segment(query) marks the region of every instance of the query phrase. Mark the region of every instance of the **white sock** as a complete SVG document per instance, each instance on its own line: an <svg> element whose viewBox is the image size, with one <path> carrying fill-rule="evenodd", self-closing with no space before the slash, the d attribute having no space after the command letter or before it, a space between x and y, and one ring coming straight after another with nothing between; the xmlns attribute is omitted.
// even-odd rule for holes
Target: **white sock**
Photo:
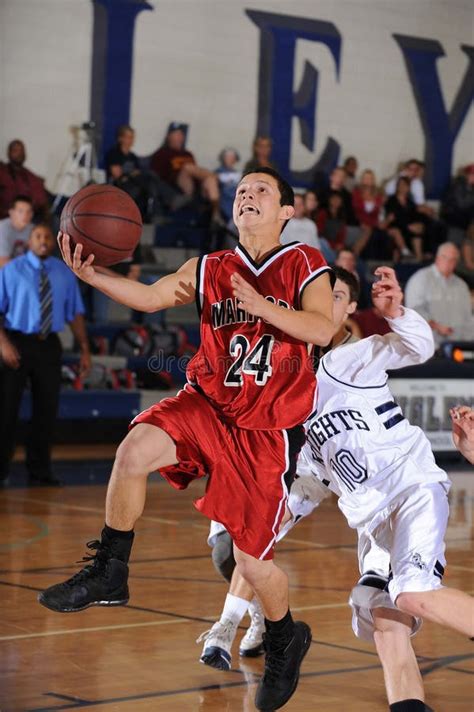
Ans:
<svg viewBox="0 0 474 712"><path fill-rule="evenodd" d="M221 622L230 620L237 626L238 626L246 613L250 602L246 600L228 593L225 602L223 610L220 619Z"/></svg>

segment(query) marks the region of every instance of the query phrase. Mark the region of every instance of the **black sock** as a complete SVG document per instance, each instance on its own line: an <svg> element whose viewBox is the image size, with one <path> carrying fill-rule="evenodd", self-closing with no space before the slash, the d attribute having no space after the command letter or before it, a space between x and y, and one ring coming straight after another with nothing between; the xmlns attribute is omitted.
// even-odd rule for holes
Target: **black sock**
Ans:
<svg viewBox="0 0 474 712"><path fill-rule="evenodd" d="M420 700L416 699L407 699L392 704L389 708L391 712L427 712L430 708L426 707L424 702Z"/></svg>
<svg viewBox="0 0 474 712"><path fill-rule="evenodd" d="M265 618L265 625L267 634L274 640L289 642L293 635L294 631L294 622L290 611L288 610L284 617L278 621L271 621Z"/></svg>
<svg viewBox="0 0 474 712"><path fill-rule="evenodd" d="M125 563L128 563L134 538L134 530L126 531L116 530L110 527L105 524L102 533L101 539L107 554L107 558L119 559Z"/></svg>
<svg viewBox="0 0 474 712"><path fill-rule="evenodd" d="M127 531L117 530L110 527L105 523L103 531L108 539L118 539L129 540L134 538L134 530Z"/></svg>

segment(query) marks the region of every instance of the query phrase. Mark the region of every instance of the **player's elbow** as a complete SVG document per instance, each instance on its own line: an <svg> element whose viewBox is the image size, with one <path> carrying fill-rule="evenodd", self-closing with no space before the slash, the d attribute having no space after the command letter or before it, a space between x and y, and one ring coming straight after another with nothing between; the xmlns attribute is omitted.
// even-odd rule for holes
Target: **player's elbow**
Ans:
<svg viewBox="0 0 474 712"><path fill-rule="evenodd" d="M316 327L312 331L308 339L307 339L309 343L323 347L329 345L334 335L334 331L335 331L333 322L329 319L325 319L322 323L321 320Z"/></svg>

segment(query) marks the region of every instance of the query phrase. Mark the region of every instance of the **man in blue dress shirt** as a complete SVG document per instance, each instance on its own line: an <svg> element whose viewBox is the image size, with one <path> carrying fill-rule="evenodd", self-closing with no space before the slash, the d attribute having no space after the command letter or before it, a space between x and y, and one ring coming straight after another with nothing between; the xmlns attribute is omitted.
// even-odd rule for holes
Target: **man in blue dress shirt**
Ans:
<svg viewBox="0 0 474 712"><path fill-rule="evenodd" d="M12 260L0 270L0 483L6 482L14 448L19 409L23 392L28 381L31 389L32 403L32 415L26 443L26 462L30 484L43 485L60 485L60 481L52 474L50 453L58 404L61 379L61 361L62 349L58 334L68 322L80 348L81 371L86 372L90 366L90 355L83 313L84 307L76 278L62 261L52 256L55 246L53 234L48 226L38 225L32 230L28 243L29 252Z"/></svg>

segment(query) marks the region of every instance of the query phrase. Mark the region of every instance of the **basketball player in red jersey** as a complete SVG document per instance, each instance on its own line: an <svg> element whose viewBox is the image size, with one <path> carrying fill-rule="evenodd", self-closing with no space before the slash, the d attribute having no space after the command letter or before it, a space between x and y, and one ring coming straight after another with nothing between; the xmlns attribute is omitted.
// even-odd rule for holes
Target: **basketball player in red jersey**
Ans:
<svg viewBox="0 0 474 712"><path fill-rule="evenodd" d="M188 383L176 397L166 399L135 417L131 430L118 449L107 492L105 525L100 540L87 544L96 553L85 560L91 562L68 581L50 587L38 596L40 603L59 612L79 611L91 605L122 605L128 602L128 562L134 534L132 530L144 507L148 473L158 470L177 489L185 488L194 478L210 475L205 496L195 502L197 509L226 527L234 542L237 566L260 598L266 619L266 670L256 692L256 707L261 710L276 710L286 703L296 688L301 662L311 643L311 631L305 623L293 621L288 605L288 582L286 574L273 563L273 546L284 511L288 488L294 473L296 459L304 437L301 424L311 412L315 383L310 344L327 345L333 336L330 271L318 250L299 243L279 245L280 232L293 214L294 190L271 168L245 174L238 187L233 210L239 233L239 246L186 262L178 271L149 286L133 282L103 268L94 268L92 255L82 261L80 244L71 255L68 235L58 236L64 259L77 276L119 302L139 311L155 311L196 301L201 320L201 347L187 368Z"/></svg>

